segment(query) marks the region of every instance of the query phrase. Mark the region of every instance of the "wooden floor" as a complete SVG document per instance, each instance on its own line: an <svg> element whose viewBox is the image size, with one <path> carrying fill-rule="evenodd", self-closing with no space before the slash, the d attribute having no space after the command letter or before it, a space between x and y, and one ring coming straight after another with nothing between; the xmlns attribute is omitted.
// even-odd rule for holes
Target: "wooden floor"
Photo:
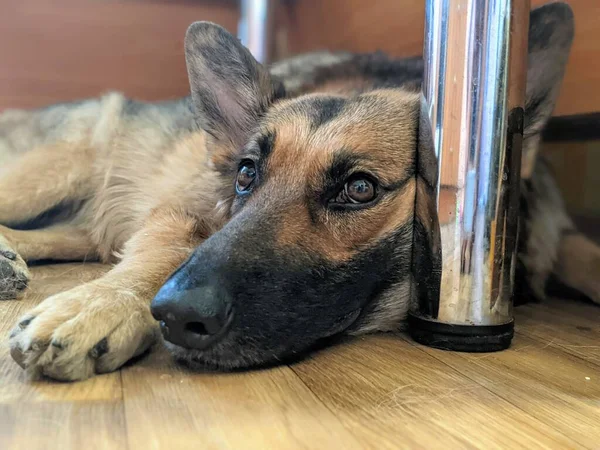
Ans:
<svg viewBox="0 0 600 450"><path fill-rule="evenodd" d="M58 265L35 268L31 295L23 301L0 302L0 332L3 337L0 347L0 449L170 449L268 449L439 448L566 449L579 448L600 449L600 308L585 304L555 300L517 309L517 333L512 349L492 354L463 354L433 350L415 344L402 335L371 336L326 350L296 365L255 372L232 374L195 374L177 367L160 351L123 370L79 383L29 382L9 356L5 336L18 316L48 295L99 275L104 269L100 266Z"/></svg>

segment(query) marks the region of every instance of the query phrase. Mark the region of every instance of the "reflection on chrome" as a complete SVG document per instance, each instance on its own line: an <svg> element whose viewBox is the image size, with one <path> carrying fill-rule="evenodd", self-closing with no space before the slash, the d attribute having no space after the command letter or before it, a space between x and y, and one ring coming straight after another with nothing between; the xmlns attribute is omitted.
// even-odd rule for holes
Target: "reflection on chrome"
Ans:
<svg viewBox="0 0 600 450"><path fill-rule="evenodd" d="M441 237L442 268L439 310L430 319L443 323L469 325L500 325L512 322L512 297L516 256L519 184L529 10L529 0L428 0L426 8L425 61L425 76L423 90L438 166L437 202ZM419 315L419 304L413 306L413 315Z"/></svg>

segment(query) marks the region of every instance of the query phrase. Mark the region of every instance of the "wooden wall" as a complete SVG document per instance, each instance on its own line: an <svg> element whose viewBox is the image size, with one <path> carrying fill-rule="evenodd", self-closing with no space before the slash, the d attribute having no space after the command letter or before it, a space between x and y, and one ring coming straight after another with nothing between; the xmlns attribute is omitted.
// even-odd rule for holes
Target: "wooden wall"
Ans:
<svg viewBox="0 0 600 450"><path fill-rule="evenodd" d="M196 20L210 20L221 24L234 33L237 29L238 13L236 2L211 1L83 0L0 0L0 110L9 107L34 107L67 100L96 96L109 89L120 90L132 97L151 100L186 95L189 90L183 50L184 33L189 24Z"/></svg>

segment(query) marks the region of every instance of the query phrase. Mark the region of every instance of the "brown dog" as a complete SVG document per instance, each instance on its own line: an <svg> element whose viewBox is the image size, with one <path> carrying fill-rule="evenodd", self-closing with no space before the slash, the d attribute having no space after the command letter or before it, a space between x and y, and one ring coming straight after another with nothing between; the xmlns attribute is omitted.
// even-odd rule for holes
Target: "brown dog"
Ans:
<svg viewBox="0 0 600 450"><path fill-rule="evenodd" d="M116 95L28 112L5 112L0 118L0 250L0 298L17 297L28 284L27 260L97 260L119 262L103 277L47 299L20 320L9 337L13 357L27 370L59 379L75 380L114 370L149 347L159 335L159 322L170 348L177 357L200 367L239 368L274 362L297 355L329 336L398 329L404 320L411 295L413 230L433 215L431 190L415 162L421 149L417 142L422 64L418 59L392 60L380 54L316 53L277 63L270 71L259 65L237 39L216 25L198 22L189 28L185 41L192 96L178 101L154 104L133 102ZM531 12L524 154L519 288L529 287L537 298L543 298L545 282L551 274L600 302L600 250L573 228L547 166L536 157L540 132L551 115L573 37L573 17L568 5L554 3Z"/></svg>

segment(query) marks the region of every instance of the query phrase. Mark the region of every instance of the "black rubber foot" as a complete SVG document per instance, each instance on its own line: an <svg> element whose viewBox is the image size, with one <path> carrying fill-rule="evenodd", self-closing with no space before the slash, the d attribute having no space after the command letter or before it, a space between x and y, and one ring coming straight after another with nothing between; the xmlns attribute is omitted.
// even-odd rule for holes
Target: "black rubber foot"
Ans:
<svg viewBox="0 0 600 450"><path fill-rule="evenodd" d="M452 351L469 352L492 352L504 350L510 346L514 333L514 322L500 325L483 326L453 325L425 319L408 313L408 332L416 342L430 347Z"/></svg>

